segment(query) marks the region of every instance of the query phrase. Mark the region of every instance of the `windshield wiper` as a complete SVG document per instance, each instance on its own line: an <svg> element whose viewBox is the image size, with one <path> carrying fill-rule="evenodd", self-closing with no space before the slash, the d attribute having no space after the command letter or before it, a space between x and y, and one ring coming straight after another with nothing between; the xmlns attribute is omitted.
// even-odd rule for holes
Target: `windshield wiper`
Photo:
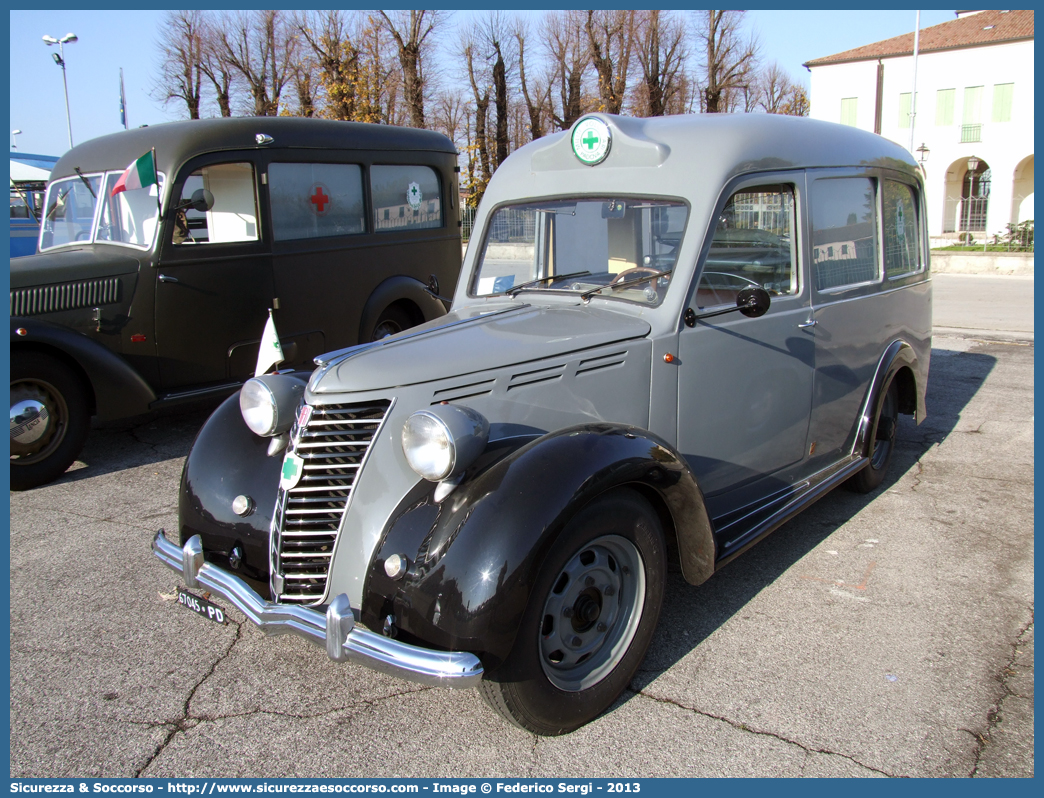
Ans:
<svg viewBox="0 0 1044 798"><path fill-rule="evenodd" d="M618 283L602 286L585 292L581 295L581 299L586 302L592 295L598 293L607 288L613 289L613 291L646 282L650 282L660 277L672 274L673 269L646 274L642 277L634 278Z"/></svg>
<svg viewBox="0 0 1044 798"><path fill-rule="evenodd" d="M528 281L508 289L499 293L490 295L492 297L502 296L506 295L513 298L517 292L532 286L549 281L566 279L591 274L587 270L563 275L551 275Z"/></svg>
<svg viewBox="0 0 1044 798"><path fill-rule="evenodd" d="M75 171L87 188L93 198L97 201L97 197L91 186L89 181L82 173L80 167L75 167Z"/></svg>

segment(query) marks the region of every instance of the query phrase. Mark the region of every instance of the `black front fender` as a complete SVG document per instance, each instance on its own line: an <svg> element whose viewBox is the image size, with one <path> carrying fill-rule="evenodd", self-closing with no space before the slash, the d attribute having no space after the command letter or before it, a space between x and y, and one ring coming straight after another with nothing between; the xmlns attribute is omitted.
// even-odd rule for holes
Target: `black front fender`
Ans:
<svg viewBox="0 0 1044 798"><path fill-rule="evenodd" d="M201 535L205 557L223 567L229 568L228 555L234 546L240 545L244 555L236 574L256 582L256 587L267 596L269 565L269 529L279 486L283 452L271 457L266 454L271 439L257 436L247 428L242 418L238 391L220 405L203 426L192 445L183 470L179 500L179 532L181 545L194 535ZM232 502L240 494L253 500L254 510L244 518L232 511ZM308 374L290 375L305 383Z"/></svg>
<svg viewBox="0 0 1044 798"><path fill-rule="evenodd" d="M112 420L147 412L156 395L141 375L120 356L98 342L75 330L40 319L11 317L11 350L20 349L47 352L62 359L79 373L93 395L92 413L102 420Z"/></svg>
<svg viewBox="0 0 1044 798"><path fill-rule="evenodd" d="M626 484L644 493L664 516L664 527L677 535L684 576L691 582L701 583L714 571L715 545L701 492L683 459L661 439L645 430L608 423L570 427L535 439L466 480L439 505L432 500L430 483L423 483L399 508L373 561L364 594L362 618L371 627L392 613L397 627L412 637L446 649L482 652L492 666L509 653L534 580L553 542L578 511L600 494ZM382 563L395 553L408 555L411 567L399 582L387 578Z"/></svg>

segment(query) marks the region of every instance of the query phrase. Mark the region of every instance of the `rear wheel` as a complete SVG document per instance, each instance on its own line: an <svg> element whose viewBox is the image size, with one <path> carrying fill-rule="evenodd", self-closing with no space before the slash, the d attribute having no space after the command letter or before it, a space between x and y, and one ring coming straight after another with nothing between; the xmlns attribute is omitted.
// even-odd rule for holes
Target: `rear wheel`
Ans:
<svg viewBox="0 0 1044 798"><path fill-rule="evenodd" d="M400 332L411 327L414 323L407 312L399 306L393 305L384 310L376 323L369 339L371 341L377 341Z"/></svg>
<svg viewBox="0 0 1044 798"><path fill-rule="evenodd" d="M82 449L89 430L89 412L83 386L74 373L60 361L48 355L14 352L11 359L10 412L11 438L11 489L24 490L52 481L65 472Z"/></svg>
<svg viewBox="0 0 1044 798"><path fill-rule="evenodd" d="M622 694L645 655L660 614L665 583L666 559L662 527L649 502L631 490L620 489L589 504L569 523L547 557L532 592L512 650L506 661L484 680L481 687L485 699L510 722L540 735L566 734L598 716Z"/></svg>
<svg viewBox="0 0 1044 798"><path fill-rule="evenodd" d="M893 378L886 388L876 417L868 450L869 463L846 483L852 490L862 493L868 493L880 486L886 476L894 452L899 412L899 400L898 387Z"/></svg>

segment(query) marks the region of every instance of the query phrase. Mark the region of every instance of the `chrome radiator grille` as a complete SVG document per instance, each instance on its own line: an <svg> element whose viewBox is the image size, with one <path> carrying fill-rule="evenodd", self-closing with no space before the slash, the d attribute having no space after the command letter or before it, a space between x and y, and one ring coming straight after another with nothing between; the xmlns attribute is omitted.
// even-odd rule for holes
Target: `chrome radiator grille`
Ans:
<svg viewBox="0 0 1044 798"><path fill-rule="evenodd" d="M272 524L270 544L272 594L280 601L315 605L324 599L332 554L342 519L349 503L359 470L389 408L388 401L364 404L315 406L303 430L296 423L291 433L294 450L304 461L302 477L295 487L288 490L280 488Z"/></svg>

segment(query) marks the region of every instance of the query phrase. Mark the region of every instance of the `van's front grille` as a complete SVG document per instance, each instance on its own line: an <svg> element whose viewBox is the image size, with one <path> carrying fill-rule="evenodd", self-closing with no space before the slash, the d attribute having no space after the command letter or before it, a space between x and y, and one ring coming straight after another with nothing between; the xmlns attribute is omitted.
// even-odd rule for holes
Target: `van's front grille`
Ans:
<svg viewBox="0 0 1044 798"><path fill-rule="evenodd" d="M88 307L101 306L118 303L121 299L121 282L119 277L113 277L12 290L10 294L10 316L30 316Z"/></svg>
<svg viewBox="0 0 1044 798"><path fill-rule="evenodd" d="M272 523L270 546L273 596L280 601L307 604L321 603L325 596L332 555L342 519L350 501L360 468L390 406L387 401L363 404L316 405L302 430L296 422L290 436L292 449L303 461L303 473L297 484L289 490L280 489Z"/></svg>

